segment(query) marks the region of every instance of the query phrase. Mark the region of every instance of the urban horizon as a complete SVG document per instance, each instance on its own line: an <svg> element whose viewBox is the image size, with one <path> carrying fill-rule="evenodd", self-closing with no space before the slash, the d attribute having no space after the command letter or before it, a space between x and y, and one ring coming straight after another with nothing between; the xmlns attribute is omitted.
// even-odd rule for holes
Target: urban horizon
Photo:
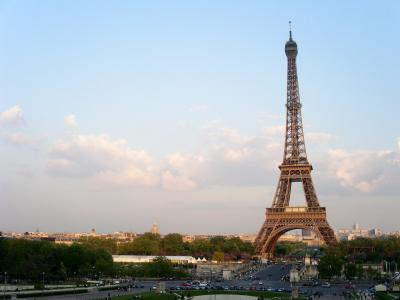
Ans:
<svg viewBox="0 0 400 300"><path fill-rule="evenodd" d="M155 225L157 228L157 234L163 236L176 233L185 236L256 236L257 232L258 231L250 232L185 232L169 231L171 232L164 231L160 229L157 223L153 223L152 227L150 227L146 230L142 231L128 230L102 231L98 231L94 227L90 229L81 231L43 231L38 228L34 230L18 231L8 230L0 231L4 236L11 234L17 234L22 235L26 233L33 234L37 233L50 235L57 234L93 234L104 235L116 233L132 233L137 235L141 235L152 231ZM379 228L367 228L357 223L353 223L350 227L333 228L336 234L343 232L347 232L351 233L352 230L371 231L373 230L378 231L380 236L389 235L400 235L400 228L396 230L390 231L383 231ZM294 229L284 234L301 235L302 229Z"/></svg>

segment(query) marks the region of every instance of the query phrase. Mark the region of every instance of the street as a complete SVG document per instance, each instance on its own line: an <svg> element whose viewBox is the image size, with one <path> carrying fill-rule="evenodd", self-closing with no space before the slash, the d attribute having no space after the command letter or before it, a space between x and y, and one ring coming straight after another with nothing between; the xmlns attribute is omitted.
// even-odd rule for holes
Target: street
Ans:
<svg viewBox="0 0 400 300"><path fill-rule="evenodd" d="M216 282L211 282L212 286L221 288L225 290L255 290L274 291L291 292L292 286L289 281L280 280L289 274L291 268L291 264L273 264L265 267L259 271L244 276L240 279ZM137 294L149 291L157 285L157 281L139 281L138 284L144 288L137 288L126 291L120 291L116 290L108 291L98 291L97 288L92 288L89 293L72 295L65 295L42 297L44 299L75 299L88 300L105 298L109 295L111 296ZM329 287L314 286L310 287L299 285L297 286L302 294L307 296L318 295L323 299L341 299L344 292L349 292L343 284L333 284ZM166 281L166 289L183 289L182 284L186 281ZM370 287L372 283L360 283L356 285L356 290L363 290Z"/></svg>

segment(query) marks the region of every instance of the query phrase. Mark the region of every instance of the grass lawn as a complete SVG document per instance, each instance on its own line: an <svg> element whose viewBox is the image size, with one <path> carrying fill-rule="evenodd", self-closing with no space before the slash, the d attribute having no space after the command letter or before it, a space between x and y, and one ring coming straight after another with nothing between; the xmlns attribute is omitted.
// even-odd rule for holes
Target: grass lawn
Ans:
<svg viewBox="0 0 400 300"><path fill-rule="evenodd" d="M399 299L396 297L398 297L397 295L393 295L388 293L382 292L377 292L375 295L375 299L380 300L386 300Z"/></svg>
<svg viewBox="0 0 400 300"><path fill-rule="evenodd" d="M145 294L135 295L141 297L136 299L147 300L174 300L176 296L172 294L167 294L149 293L143 293ZM117 300L131 300L135 299L133 295L130 295L126 296L112 297L112 299Z"/></svg>
<svg viewBox="0 0 400 300"><path fill-rule="evenodd" d="M289 293L279 292L257 291L211 291L198 290L194 291L187 291L181 292L178 294L182 294L185 296L194 296L205 295L224 294L243 295L259 297L267 298L282 297L289 297Z"/></svg>
<svg viewBox="0 0 400 300"><path fill-rule="evenodd" d="M287 293L276 292L258 291L183 291L185 292L180 291L175 293L177 294L187 296L213 295L218 294L226 294L243 295L259 297L268 298L273 298L280 297L283 299L287 298L288 300L291 296ZM177 295L172 294L145 293L140 295L140 300L175 300ZM134 299L132 295L126 296L114 297L111 299L118 300L130 300ZM300 297L299 299L305 299Z"/></svg>

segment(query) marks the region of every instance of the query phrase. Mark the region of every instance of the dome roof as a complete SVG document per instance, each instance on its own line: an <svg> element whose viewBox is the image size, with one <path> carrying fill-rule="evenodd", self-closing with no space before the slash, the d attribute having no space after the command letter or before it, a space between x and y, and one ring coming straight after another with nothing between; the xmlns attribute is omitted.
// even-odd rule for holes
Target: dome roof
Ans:
<svg viewBox="0 0 400 300"><path fill-rule="evenodd" d="M287 56L292 56L292 55L296 56L298 52L297 48L297 44L292 38L292 33L290 29L290 37L288 41L286 42L285 47L285 52Z"/></svg>

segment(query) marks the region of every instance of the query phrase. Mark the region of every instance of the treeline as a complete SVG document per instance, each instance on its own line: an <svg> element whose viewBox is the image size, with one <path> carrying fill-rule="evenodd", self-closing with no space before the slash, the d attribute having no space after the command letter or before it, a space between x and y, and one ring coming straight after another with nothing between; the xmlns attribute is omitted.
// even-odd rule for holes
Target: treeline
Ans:
<svg viewBox="0 0 400 300"><path fill-rule="evenodd" d="M276 257L287 256L304 256L305 253L308 247L306 243L300 242L282 241L278 241L275 248L274 252L274 256Z"/></svg>
<svg viewBox="0 0 400 300"><path fill-rule="evenodd" d="M227 260L250 259L255 250L250 242L244 242L238 238L215 237L205 240L198 240L191 243L184 242L180 234L170 234L162 238L158 235L146 233L133 241L118 245L115 241L96 238L87 238L70 246L57 244L49 241L34 241L19 239L10 239L0 238L0 275L6 272L9 279L27 279L40 282L44 279L46 282L51 281L77 280L79 278L97 278L101 276L124 275L136 277L187 277L187 272L180 268L173 267L171 263L162 258L158 259L153 263L147 264L127 265L113 264L112 254L128 254L164 256L169 255L191 255L195 257L203 257L220 261Z"/></svg>
<svg viewBox="0 0 400 300"><path fill-rule="evenodd" d="M385 237L383 238L372 239L366 238L358 238L354 240L348 241L342 241L335 246L329 249L339 256L348 258L346 260L356 263L378 263L384 260L389 261L399 261L400 257L400 237Z"/></svg>
<svg viewBox="0 0 400 300"><path fill-rule="evenodd" d="M162 256L160 256L155 258L152 262L143 264L115 264L116 273L122 275L131 277L164 278L173 278L178 279L187 278L189 275L188 270L183 266L178 267L173 265L168 259Z"/></svg>
<svg viewBox="0 0 400 300"><path fill-rule="evenodd" d="M47 280L45 281L65 280L69 278L73 279L77 277L87 276L94 277L99 274L110 275L114 273L114 266L111 255L102 248L95 248L82 244L74 244L70 246L60 245L47 241L34 241L15 239L8 239L0 238L0 274L7 272L8 278L28 279L38 281Z"/></svg>
<svg viewBox="0 0 400 300"><path fill-rule="evenodd" d="M164 257L157 257L153 262L144 264L118 264L113 262L111 254L101 247L95 246L98 241L80 244L76 243L70 246L60 245L47 241L35 241L15 239L0 239L0 276L3 281L5 272L7 273L8 282L12 282L16 280L31 281L39 283L46 282L65 281L67 280L76 282L86 278L96 279L115 275L137 277L165 277L184 278L188 276L187 270L173 266L171 262Z"/></svg>
<svg viewBox="0 0 400 300"><path fill-rule="evenodd" d="M109 254L154 255L160 256L171 255L189 255L195 257L204 257L211 260L216 253L224 253L224 260L232 260L249 259L254 253L254 248L252 244L235 237L231 238L227 238L220 236L213 237L209 239L196 240L190 243L184 242L182 236L176 233L170 234L163 237L159 235L150 233L145 233L132 241L118 245L112 240L107 240L96 238L86 238L81 240L81 244L94 248L100 248L106 250Z"/></svg>
<svg viewBox="0 0 400 300"><path fill-rule="evenodd" d="M394 271L396 265L400 266L400 237L386 237L377 239L360 238L350 241L342 241L333 246L323 248L324 255L321 258L318 266L318 270L322 278L329 278L343 276L349 279L358 278L380 279L381 275L374 266L378 265L386 261L387 269L384 271Z"/></svg>

